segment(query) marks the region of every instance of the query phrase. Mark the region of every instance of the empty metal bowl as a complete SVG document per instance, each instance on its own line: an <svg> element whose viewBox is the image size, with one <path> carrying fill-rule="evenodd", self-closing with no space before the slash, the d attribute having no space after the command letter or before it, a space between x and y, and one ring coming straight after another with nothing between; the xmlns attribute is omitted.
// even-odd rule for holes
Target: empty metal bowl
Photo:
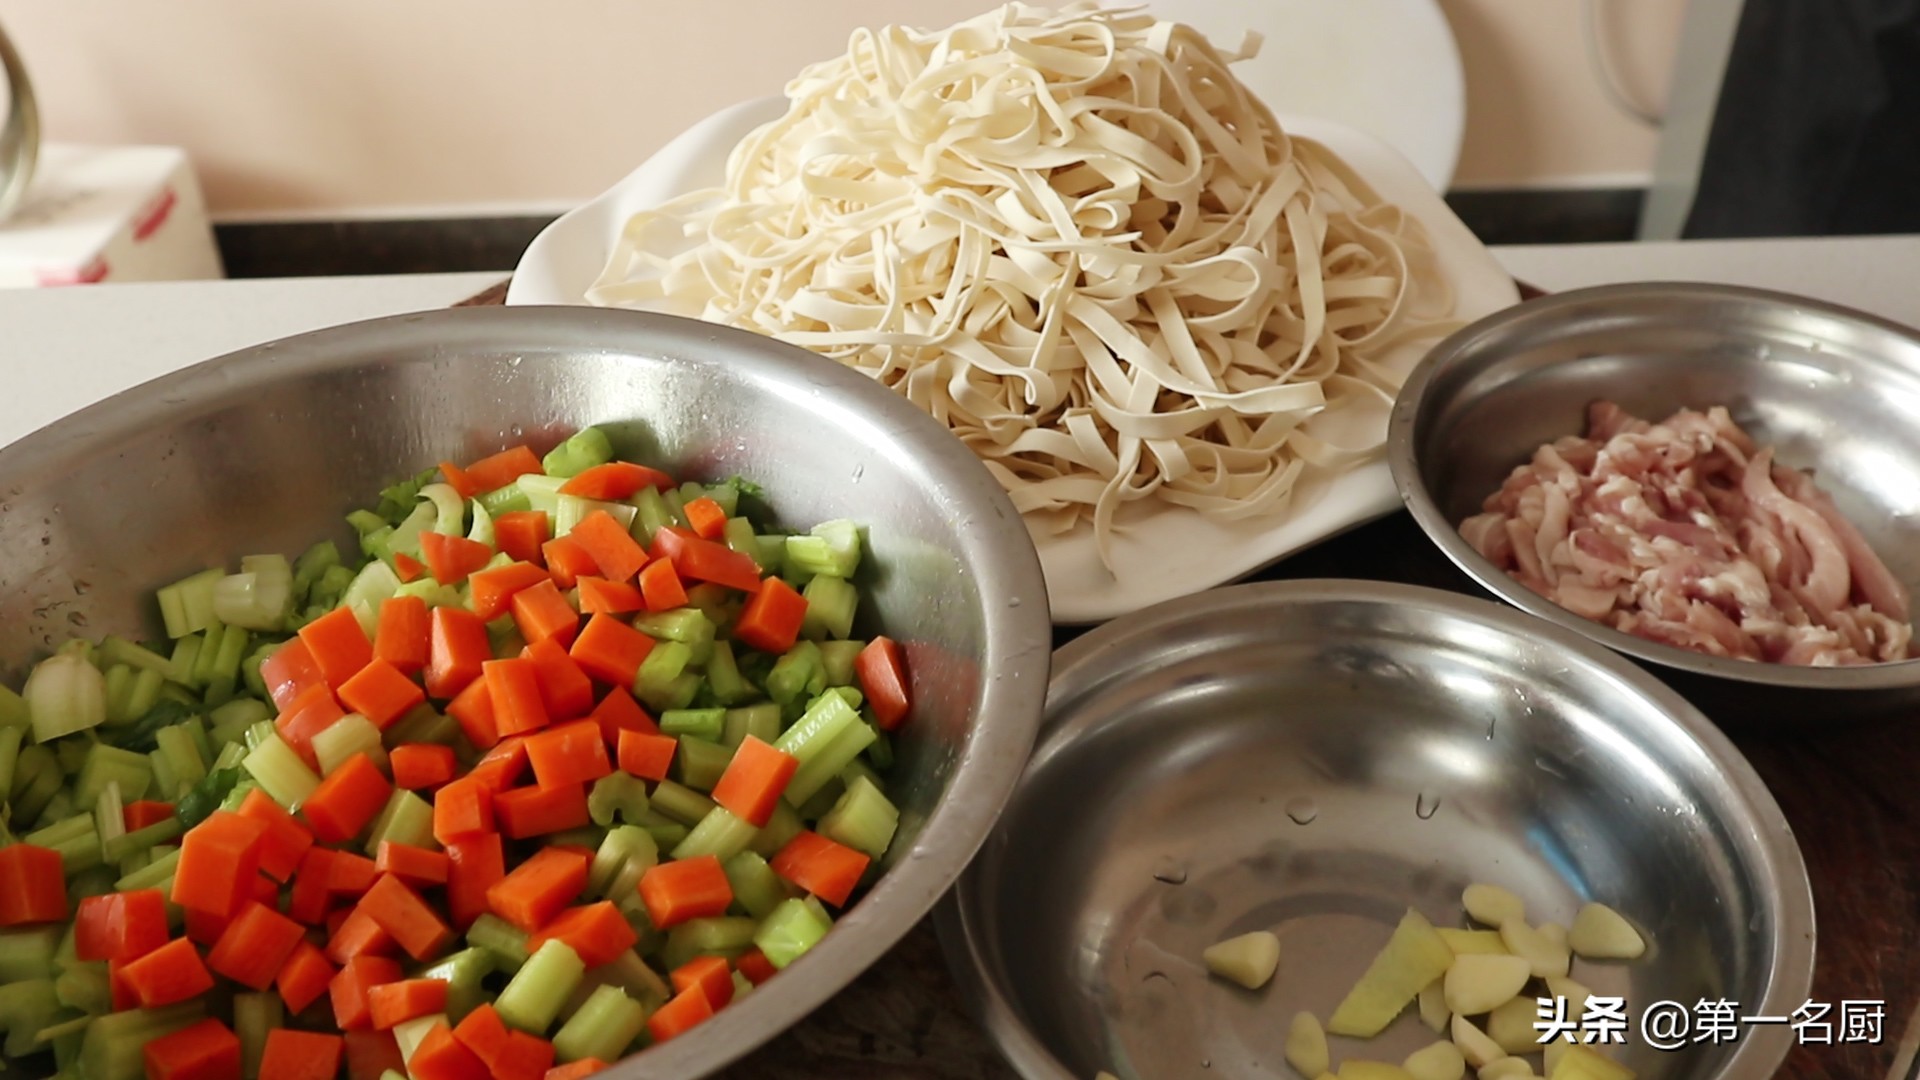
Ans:
<svg viewBox="0 0 1920 1080"><path fill-rule="evenodd" d="M1645 930L1649 954L1632 964L1575 961L1573 975L1599 994L1623 996L1630 1019L1657 1001L1739 1000L1746 1014L1787 1015L1808 996L1814 949L1810 884L1786 820L1748 763L1702 715L1645 673L1568 632L1481 600L1415 587L1340 580L1243 585L1173 601L1103 626L1058 651L1039 743L1012 802L939 916L949 959L995 1042L1029 1080L1084 1079L1105 1068L1125 1079L1292 1077L1282 1058L1290 1017L1300 1009L1326 1020L1411 905L1439 926L1463 926L1460 894L1474 880L1501 884L1523 897L1531 921L1568 923L1585 900L1608 902ZM1770 1077L1790 1047L1786 1029L1755 1026L1734 1042L1664 1054L1639 1041L1613 1051L1644 1078ZM1279 934L1279 971L1255 993L1206 975L1199 955L1212 942L1260 928ZM1334 1062L1356 1057L1394 1062L1435 1039L1410 1010L1375 1040L1332 1039Z"/></svg>
<svg viewBox="0 0 1920 1080"><path fill-rule="evenodd" d="M1051 641L1044 582L1025 528L998 485L961 443L902 398L852 370L757 335L664 316L585 308L468 308L373 320L247 349L148 383L73 415L0 450L0 652L13 676L60 638L157 632L152 590L193 571L259 551L297 552L321 536L351 541L341 516L397 479L443 459L463 460L525 440L541 451L585 424L605 426L620 452L697 479L741 474L765 486L767 510L790 526L843 517L865 525L869 554L861 569L861 633L883 628L906 649L917 711L898 734L891 782L902 816L884 874L817 948L754 993L690 1033L612 1067L608 1080L706 1076L807 1014L890 948L948 888L990 828L1026 760L1042 707Z"/></svg>
<svg viewBox="0 0 1920 1080"><path fill-rule="evenodd" d="M1920 704L1920 662L1832 668L1790 666L1712 657L1635 637L1569 612L1522 585L1475 551L1456 530L1540 444L1585 430L1587 404L1605 397L1644 419L1660 420L1679 408L1722 405L1782 463L1809 470L1899 578L1920 595L1920 336L1908 328L1831 304L1765 291L1717 285L1655 283L1581 289L1530 301L1471 324L1436 347L1406 381L1391 417L1388 452L1395 481L1415 519L1447 556L1490 592L1521 609L1651 665L1722 722L1767 718L1805 722L1906 711Z"/></svg>

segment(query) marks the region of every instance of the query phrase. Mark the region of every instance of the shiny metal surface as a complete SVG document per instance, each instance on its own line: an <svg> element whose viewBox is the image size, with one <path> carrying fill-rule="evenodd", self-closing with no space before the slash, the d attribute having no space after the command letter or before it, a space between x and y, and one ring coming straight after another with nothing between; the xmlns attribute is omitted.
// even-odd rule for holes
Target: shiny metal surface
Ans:
<svg viewBox="0 0 1920 1080"><path fill-rule="evenodd" d="M472 457L525 439L540 451L586 423L605 425L619 450L696 479L742 474L764 485L773 517L795 526L843 516L866 524L870 555L861 568L863 630L883 627L906 648L918 711L898 736L893 784L902 820L886 873L815 951L698 1030L610 1069L607 1080L698 1077L713 1071L805 1015L879 957L945 893L990 827L1027 758L1045 694L1051 629L1039 564L1019 518L995 481L961 443L900 397L848 368L752 334L664 316L588 308L463 308L356 323L246 350L140 386L0 449L0 653L13 677L65 635L158 632L150 591L195 569L257 551L296 552L322 535L351 540L340 516L423 463Z"/></svg>
<svg viewBox="0 0 1920 1080"><path fill-rule="evenodd" d="M0 124L0 222L4 222L24 197L35 169L40 139L40 129L37 102L23 63L4 30L0 27L0 74L4 74L7 90L7 112L4 122Z"/></svg>
<svg viewBox="0 0 1920 1080"><path fill-rule="evenodd" d="M1920 595L1920 338L1913 330L1841 307L1787 295L1731 286L1656 283L1582 289L1529 301L1466 327L1439 345L1408 378L1391 417L1388 453L1396 483L1415 519L1453 561L1499 599L1651 665L1723 723L1763 717L1806 723L1920 707L1920 662L1820 669L1715 658L1633 637L1565 611L1521 585L1472 550L1455 527L1542 443L1584 429L1587 403L1609 397L1637 415L1656 419L1678 408L1723 404L1758 441L1776 446L1780 462L1808 469L1900 578Z"/></svg>
<svg viewBox="0 0 1920 1080"><path fill-rule="evenodd" d="M1647 674L1570 633L1485 601L1406 586L1342 580L1241 585L1174 601L1096 629L1058 652L1039 744L1012 802L939 916L948 957L998 1045L1031 1080L1082 1079L1106 1068L1126 1079L1290 1077L1281 1051L1291 1014L1304 1008L1327 1018L1410 904L1440 925L1464 925L1458 896L1475 879L1502 884L1523 896L1532 920L1567 923L1588 898L1612 904L1648 931L1649 956L1631 965L1575 961L1575 976L1601 994L1624 995L1631 1015L1658 1000L1738 999L1745 1013L1786 1014L1806 999L1812 977L1814 918L1806 871L1786 821L1755 773L1715 726ZM1770 1077L1790 1047L1787 1030L1754 1026L1735 1043L1666 1054L1639 1045L1618 1054L1645 1079ZM1208 943L1262 927L1282 938L1280 970L1264 990L1250 993L1206 976L1197 959ZM1433 1038L1410 1011L1374 1041L1334 1039L1334 1056L1397 1061Z"/></svg>

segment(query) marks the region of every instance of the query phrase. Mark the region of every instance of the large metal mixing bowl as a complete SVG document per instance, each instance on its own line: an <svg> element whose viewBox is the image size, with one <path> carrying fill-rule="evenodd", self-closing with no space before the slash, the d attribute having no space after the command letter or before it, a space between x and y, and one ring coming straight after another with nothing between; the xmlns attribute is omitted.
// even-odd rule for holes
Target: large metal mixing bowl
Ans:
<svg viewBox="0 0 1920 1080"><path fill-rule="evenodd" d="M863 634L883 628L906 648L918 711L899 735L891 786L901 807L901 827L880 880L818 947L756 992L691 1033L613 1067L607 1080L701 1077L805 1016L876 960L925 914L954 880L993 824L1027 757L1044 701L1051 631L1042 574L1025 528L998 485L961 443L901 397L847 368L756 335L663 316L582 308L473 308L388 318L331 329L244 350L140 386L55 423L0 451L0 653L13 680L60 638L157 632L152 590L195 570L254 552L296 552L322 536L351 540L341 516L396 479L442 459L464 460L524 440L540 450L587 423L607 427L619 451L695 479L741 474L765 486L769 512L791 526L844 516L866 525L870 554L861 571Z"/></svg>
<svg viewBox="0 0 1920 1080"><path fill-rule="evenodd" d="M986 846L940 910L943 945L995 1041L1028 1080L1070 1080L1108 1069L1127 1079L1293 1077L1281 1058L1291 1015L1308 1009L1324 1020L1357 980L1408 905L1440 925L1462 926L1461 890L1473 880L1504 885L1526 900L1530 921L1568 923L1584 901L1608 902L1647 930L1649 953L1633 964L1575 961L1573 974L1599 994L1625 997L1632 1045L1606 1048L1648 1080L1770 1077L1791 1046L1785 1027L1751 1026L1734 1042L1660 1053L1640 1037L1641 1011L1659 1001L1738 1000L1743 1015L1786 1016L1806 1000L1813 969L1814 913L1804 863L1780 809L1740 753L1700 713L1639 669L1568 632L1485 601L1414 587L1345 580L1242 585L1172 601L1096 629L1058 652L1044 724L1031 764ZM1279 973L1253 993L1208 976L1198 958L1212 942L1262 928L1282 939ZM1410 1011L1375 1040L1334 1039L1334 1058L1397 1061L1435 1038Z"/></svg>
<svg viewBox="0 0 1920 1080"><path fill-rule="evenodd" d="M1471 324L1439 345L1408 378L1392 414L1388 452L1395 481L1416 521L1451 560L1486 589L1514 606L1644 662L1724 724L1763 719L1806 725L1842 718L1910 712L1920 704L1920 661L1827 669L1716 658L1626 634L1567 611L1525 587L1475 551L1456 529L1539 446L1565 435L1584 433L1587 404L1603 397L1646 419L1659 420L1679 408L1723 405L1759 442L1777 447L1779 462L1809 470L1897 576L1920 595L1920 337L1914 330L1832 304L1771 292L1721 285L1652 283L1583 289L1533 300Z"/></svg>

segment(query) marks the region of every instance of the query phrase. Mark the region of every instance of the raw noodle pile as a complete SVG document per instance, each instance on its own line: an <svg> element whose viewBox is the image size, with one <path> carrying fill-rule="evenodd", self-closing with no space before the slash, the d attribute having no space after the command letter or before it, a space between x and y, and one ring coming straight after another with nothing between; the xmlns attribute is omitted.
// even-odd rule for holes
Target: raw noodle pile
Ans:
<svg viewBox="0 0 1920 1080"><path fill-rule="evenodd" d="M1285 135L1269 111L1227 69L1231 61L1194 30L1134 11L1046 10L1015 4L937 33L895 27L855 32L846 56L807 68L787 87L788 113L746 137L730 154L724 190L697 191L633 218L589 298L599 305L646 305L745 328L813 349L880 379L941 420L983 458L1022 512L1056 534L1091 520L1105 562L1120 505L1149 497L1226 519L1282 512L1307 469L1341 469L1377 454L1385 430L1340 446L1314 419L1389 403L1400 377L1376 361L1408 338L1439 333L1453 306L1419 225L1380 199L1323 147Z"/></svg>

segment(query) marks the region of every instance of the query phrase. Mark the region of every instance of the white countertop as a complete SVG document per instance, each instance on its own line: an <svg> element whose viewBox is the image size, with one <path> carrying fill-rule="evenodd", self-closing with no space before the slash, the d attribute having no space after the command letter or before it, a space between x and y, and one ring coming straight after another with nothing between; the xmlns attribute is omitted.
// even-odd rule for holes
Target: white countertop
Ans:
<svg viewBox="0 0 1920 1080"><path fill-rule="evenodd" d="M0 290L0 370L6 374L6 392L0 395L0 443L8 442L106 396L192 363L256 343L343 322L448 306L504 279L498 272L394 276L109 285L37 290ZM1779 289L1840 303L1920 326L1920 235L1866 238L1496 247L1493 253L1516 277L1550 291L1614 282L1656 280L1710 281Z"/></svg>

